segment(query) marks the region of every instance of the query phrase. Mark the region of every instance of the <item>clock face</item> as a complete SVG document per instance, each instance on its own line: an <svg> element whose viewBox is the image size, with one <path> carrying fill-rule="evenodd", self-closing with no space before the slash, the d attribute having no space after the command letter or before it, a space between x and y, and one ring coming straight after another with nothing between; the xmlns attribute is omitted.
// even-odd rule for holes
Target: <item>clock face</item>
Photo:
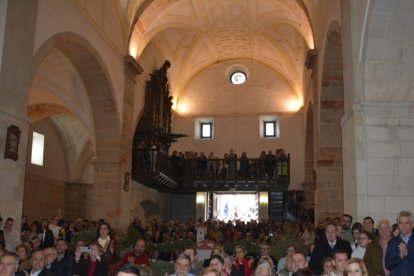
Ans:
<svg viewBox="0 0 414 276"><path fill-rule="evenodd" d="M233 73L232 73L230 77L230 82L233 84L241 84L245 82L246 82L247 77L246 76L243 72L238 71Z"/></svg>

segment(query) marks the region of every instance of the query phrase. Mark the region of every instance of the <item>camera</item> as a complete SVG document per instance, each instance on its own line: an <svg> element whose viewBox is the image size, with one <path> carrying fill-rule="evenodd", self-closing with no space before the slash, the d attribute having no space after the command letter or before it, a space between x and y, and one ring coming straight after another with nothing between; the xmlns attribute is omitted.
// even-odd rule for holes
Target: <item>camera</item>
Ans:
<svg viewBox="0 0 414 276"><path fill-rule="evenodd" d="M86 246L81 246L80 248L80 252L83 253L90 253L91 252L91 248Z"/></svg>

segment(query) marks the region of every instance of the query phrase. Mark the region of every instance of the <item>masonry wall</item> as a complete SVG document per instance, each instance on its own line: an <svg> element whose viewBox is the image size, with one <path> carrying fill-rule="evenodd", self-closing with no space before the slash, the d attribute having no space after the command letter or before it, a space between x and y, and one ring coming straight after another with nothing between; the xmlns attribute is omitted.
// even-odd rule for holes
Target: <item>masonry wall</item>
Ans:
<svg viewBox="0 0 414 276"><path fill-rule="evenodd" d="M65 185L67 180L65 152L61 143L60 138L54 129L53 123L50 120L46 119L31 125L29 129L28 150L28 157L26 163L26 171L24 191L23 212L32 220L36 219L38 220L44 217L49 218L54 215L67 216L64 212L65 196ZM31 164L31 159L33 131L37 132L45 136L44 160L43 166L35 165Z"/></svg>

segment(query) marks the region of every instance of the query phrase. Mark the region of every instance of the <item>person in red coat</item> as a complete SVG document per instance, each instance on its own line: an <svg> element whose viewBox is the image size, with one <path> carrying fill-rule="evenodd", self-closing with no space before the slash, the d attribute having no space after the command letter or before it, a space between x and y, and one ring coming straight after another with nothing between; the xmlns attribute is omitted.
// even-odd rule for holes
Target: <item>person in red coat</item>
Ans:
<svg viewBox="0 0 414 276"><path fill-rule="evenodd" d="M242 246L236 246L235 249L234 254L236 257L233 263L235 267L240 273L240 275L248 276L253 275L253 270L254 272L253 265L254 260L252 257L250 260L245 258L246 252L247 254L246 249Z"/></svg>
<svg viewBox="0 0 414 276"><path fill-rule="evenodd" d="M129 263L129 264L136 265L144 265L148 267L150 267L150 260L149 256L145 253L146 244L144 240L140 239L136 243L134 247L134 250L126 254L125 255L121 261L120 265L122 266Z"/></svg>

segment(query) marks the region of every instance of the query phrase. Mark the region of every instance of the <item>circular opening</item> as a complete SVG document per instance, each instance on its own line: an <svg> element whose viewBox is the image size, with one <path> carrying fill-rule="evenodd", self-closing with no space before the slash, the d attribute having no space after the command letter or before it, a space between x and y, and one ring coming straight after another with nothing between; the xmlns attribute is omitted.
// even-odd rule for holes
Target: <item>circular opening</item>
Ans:
<svg viewBox="0 0 414 276"><path fill-rule="evenodd" d="M246 74L244 72L240 71L236 71L230 75L230 81L231 83L236 85L241 84L246 82L247 78Z"/></svg>
<svg viewBox="0 0 414 276"><path fill-rule="evenodd" d="M245 66L238 64L233 64L235 65L231 65L226 71L225 74L226 78L230 81L230 83L234 85L238 85L242 84L246 82L249 76L249 72L247 68Z"/></svg>

